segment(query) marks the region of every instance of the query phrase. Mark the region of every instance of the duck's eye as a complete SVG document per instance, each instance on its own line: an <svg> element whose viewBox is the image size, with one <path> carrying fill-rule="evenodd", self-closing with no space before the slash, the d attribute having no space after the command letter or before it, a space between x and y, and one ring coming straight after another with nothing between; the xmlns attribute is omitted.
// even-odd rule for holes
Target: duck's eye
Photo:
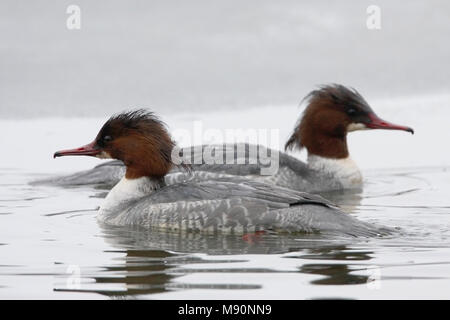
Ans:
<svg viewBox="0 0 450 320"><path fill-rule="evenodd" d="M348 110L347 108L347 114L351 116L355 115L357 111L355 111L357 110L353 108L349 108Z"/></svg>
<svg viewBox="0 0 450 320"><path fill-rule="evenodd" d="M103 141L106 142L110 142L112 139L112 137L108 135L107 135L103 137Z"/></svg>

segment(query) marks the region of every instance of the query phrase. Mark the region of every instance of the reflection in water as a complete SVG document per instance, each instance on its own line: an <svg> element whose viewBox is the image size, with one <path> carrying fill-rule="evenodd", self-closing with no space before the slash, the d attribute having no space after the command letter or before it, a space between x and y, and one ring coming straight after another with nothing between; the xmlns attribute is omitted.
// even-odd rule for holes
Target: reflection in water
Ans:
<svg viewBox="0 0 450 320"><path fill-rule="evenodd" d="M167 251L153 250L128 250L124 252L125 254L123 264L105 268L103 275L95 276L94 279L100 290L89 290L111 296L141 295L159 293L172 290L201 288L202 289L258 289L260 286L242 284L238 285L208 284L193 284L173 283L174 279L186 274L186 272L178 269L179 266L195 263L206 263L209 261L183 254L173 254ZM106 285L106 289L109 285L120 285L121 290L114 290L102 289L102 284Z"/></svg>
<svg viewBox="0 0 450 320"><path fill-rule="evenodd" d="M31 261L18 259L0 267L0 282L6 283L4 293L28 281L27 286L39 286L39 280L50 279L58 297L75 297L61 292L82 292L78 297L85 297L86 292L99 294L104 297L121 298L162 298L166 297L187 298L205 297L220 298L225 295L236 297L273 297L272 292L277 292L277 298L321 298L330 296L344 298L398 297L399 290L406 293L419 292L407 289L411 286L429 285L434 288L448 280L449 214L447 198L448 173L431 169L427 171L389 172L368 176L365 191L330 192L322 195L338 204L346 211L364 220L392 227L401 227L402 232L390 237L367 239L354 239L325 236L319 234L281 235L265 234L245 239L241 236L191 233L174 233L126 227L98 226L94 219L95 209L106 194L104 188L64 189L43 188L27 194L26 198L37 197L32 201L24 201L9 189L4 190L4 199L19 199L0 203L0 217L8 226L13 225L14 233L5 228L0 250L14 252L23 245L21 252L29 252L29 240L34 233L26 232L23 243L17 241L16 233L21 230L24 221L32 221L33 227L43 231L36 234L39 245L35 247L40 257L50 251L49 257ZM80 264L81 287L67 286L67 269L72 263ZM363 284L378 279L383 283L380 290L370 290ZM388 284L403 288L395 291L382 290ZM49 261L53 273L39 267ZM448 291L436 292L437 297L448 297ZM424 176L433 183L433 188L420 177ZM192 296L190 292L196 292L199 296ZM38 198L47 195L48 200ZM61 202L55 205L55 198ZM100 232L100 237L92 237ZM19 210L18 205L25 206Z"/></svg>
<svg viewBox="0 0 450 320"><path fill-rule="evenodd" d="M366 261L372 259L371 255L375 252L369 251L364 251L348 250L346 246L342 245L340 246L327 247L323 247L316 249L312 248L305 254L301 254L297 256L290 256L290 258L298 258L314 260L325 260L348 261Z"/></svg>
<svg viewBox="0 0 450 320"><path fill-rule="evenodd" d="M300 272L305 273L322 275L326 277L312 281L311 284L328 285L364 284L368 282L369 277L364 275L355 275L351 273L360 270L362 266L350 264L325 263L321 264L305 264L300 267ZM375 252L367 251L361 251L349 250L344 246L338 246L340 247L329 248L313 249L308 254L300 255L299 258L310 259L340 261L366 261L372 259L371 255Z"/></svg>
<svg viewBox="0 0 450 320"><path fill-rule="evenodd" d="M106 267L100 272L94 274L89 278L95 280L95 284L86 287L83 291L95 292L110 296L122 296L145 295L185 289L260 289L261 285L242 283L238 284L210 283L185 283L181 280L173 281L188 274L216 272L225 273L270 273L295 272L253 266L245 255L264 255L289 254L280 258L280 266L285 258L295 259L298 272L303 274L320 275L325 277L311 280L310 284L323 285L346 285L367 283L369 277L355 272L365 268L360 264L355 264L354 261L368 261L372 259L373 251L349 249L349 245L354 244L359 240L325 237L319 234L291 235L272 235L266 234L245 242L242 236L232 235L217 235L194 233L177 233L143 229L139 227L121 227L101 225L102 235L105 241L124 255L121 259L115 261L116 265ZM353 213L359 209L364 198L363 190L323 192L321 195L341 206L346 212ZM230 256L230 259L208 259L214 255ZM313 260L327 260L320 264L304 263ZM94 197L104 197L107 193L99 192ZM239 262L245 264L237 268L232 265ZM219 270L213 266L218 263L222 264ZM400 195L404 193L395 191Z"/></svg>
<svg viewBox="0 0 450 320"><path fill-rule="evenodd" d="M341 238L337 236L333 238L329 236L325 237L319 234L287 235L277 235L265 234L255 237L250 241L245 241L245 237L237 235L210 234L206 234L186 232L170 232L153 230L149 231L144 228L136 227L121 227L101 225L105 241L113 247L127 249L162 250L171 252L186 253L200 253L212 255L255 254L277 254L301 250L305 248L321 248L330 246L334 246L338 243L345 243L351 240L345 238Z"/></svg>
<svg viewBox="0 0 450 320"><path fill-rule="evenodd" d="M300 272L305 273L316 274L325 276L324 278L316 280L311 281L312 284L323 285L342 285L363 284L368 282L369 276L361 275L354 275L350 273L357 270L350 267L352 266L341 264L306 264L300 267Z"/></svg>
<svg viewBox="0 0 450 320"><path fill-rule="evenodd" d="M330 238L325 239L318 235L288 236L263 235L250 242L244 241L242 236L201 234L197 233L174 233L155 231L148 231L142 228L120 227L101 225L103 236L108 244L117 249L108 252L123 253L122 257L114 261L115 265L104 267L102 271L91 275L83 273L83 276L96 282L90 285L86 278L82 291L98 293L113 297L151 294L183 289L260 289L262 285L251 283L201 283L184 283L175 279L188 274L201 273L263 273L296 272L270 268L258 267L248 264L249 255L279 255L281 265L285 258L293 258L301 273L328 275L332 284L344 284L346 279L351 283L355 283L357 277L349 274L351 267L341 264L329 264L327 269L316 265L308 264L302 267L303 260L317 259L321 257L333 260L369 260L371 252L346 252L348 239ZM57 291L81 291L57 287ZM317 284L325 284L327 280L317 280ZM235 267L235 263L243 263L242 267ZM215 268L216 263L222 265L219 269ZM228 268L222 264L231 265ZM295 251L299 255L292 255Z"/></svg>

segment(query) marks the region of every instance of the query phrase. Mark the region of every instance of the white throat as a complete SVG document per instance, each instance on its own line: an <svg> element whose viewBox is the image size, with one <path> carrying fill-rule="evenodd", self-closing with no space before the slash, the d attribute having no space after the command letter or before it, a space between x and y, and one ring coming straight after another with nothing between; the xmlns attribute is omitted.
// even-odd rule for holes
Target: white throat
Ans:
<svg viewBox="0 0 450 320"><path fill-rule="evenodd" d="M150 194L155 190L161 188L161 182L157 180L153 179L149 177L142 177L135 179L128 179L124 176L110 191L104 201L99 210L98 219L101 220L109 214L114 211L118 210L120 206L125 204L130 201L139 199Z"/></svg>
<svg viewBox="0 0 450 320"><path fill-rule="evenodd" d="M339 181L344 189L359 188L362 186L362 175L359 169L354 161L349 157L341 159L336 159L326 158L315 155L308 155L308 165L310 168L324 173Z"/></svg>

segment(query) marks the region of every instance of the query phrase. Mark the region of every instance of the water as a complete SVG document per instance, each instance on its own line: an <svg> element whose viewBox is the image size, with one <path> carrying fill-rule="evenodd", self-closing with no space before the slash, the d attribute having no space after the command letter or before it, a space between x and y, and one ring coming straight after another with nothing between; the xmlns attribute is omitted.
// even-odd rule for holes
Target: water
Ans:
<svg viewBox="0 0 450 320"><path fill-rule="evenodd" d="M3 151L0 172L0 298L99 299L114 298L185 299L272 299L369 298L380 299L403 298L450 298L450 203L448 189L450 178L449 149L440 147L440 141L448 141L449 135L446 117L450 103L449 97L419 97L404 99L372 102L372 107L384 118L411 126L417 131L414 136L401 132L376 131L352 133L349 142L352 155L363 170L365 181L364 191L359 193L337 192L323 195L337 203L346 211L362 220L399 228L399 233L391 237L368 239L325 237L318 235L275 236L265 235L245 240L239 236L210 236L145 231L138 228L121 228L99 225L95 219L96 211L107 190L92 187L62 188L30 185L29 181L91 167L100 161L96 159L80 158L51 159L51 154L57 149L77 146L92 140L104 119L64 119L2 120L0 124L0 144ZM278 107L242 110L238 119L233 112L214 112L207 115L177 114L162 114L172 131L181 128L191 128L194 120L201 118L205 127L229 127L279 128L280 145L289 134L299 110L295 107Z"/></svg>
<svg viewBox="0 0 450 320"><path fill-rule="evenodd" d="M370 239L324 238L318 235L286 236L264 235L246 242L239 236L205 236L197 234L179 234L145 231L138 228L124 228L99 226L95 219L95 209L100 203L104 190L86 188L61 189L52 187L31 187L26 185L31 173L1 170L2 177L0 207L1 231L0 298L105 298L112 297L166 299L235 299L254 298L290 299L305 298L449 298L450 278L450 207L446 197L450 168L421 168L415 169L380 170L367 173L366 178L370 181L362 194L328 196L341 204L344 209L361 219L401 228L400 234L390 238Z"/></svg>
<svg viewBox="0 0 450 320"><path fill-rule="evenodd" d="M411 1L404 3L380 0L382 29L377 31L366 29L367 4L359 1L310 3L295 1L191 1L185 4L175 1L76 1L81 8L82 30L68 31L66 25L68 2L41 1L35 3L2 0L0 6L0 298L101 299L111 297L173 299L275 298L450 298L450 201L448 197L450 158L448 119L450 115L449 74L449 3L444 1ZM325 194L359 219L399 228L399 234L389 238L369 239L324 238L319 236L264 236L246 241L239 237L180 235L122 228L110 228L98 225L94 217L106 190L85 187L70 189L29 185L32 180L89 168L99 163L97 159L83 158L50 159L55 150L82 145L91 141L106 118L115 112L132 107L152 107L169 125L171 132L182 129L192 132L196 120L206 129L279 129L277 146L281 148L300 113L296 105L316 84L334 82L356 87L383 119L413 127L417 133L413 136L400 132L356 132L349 136L350 153L365 174L364 192ZM197 142L184 140L180 144L189 145Z"/></svg>

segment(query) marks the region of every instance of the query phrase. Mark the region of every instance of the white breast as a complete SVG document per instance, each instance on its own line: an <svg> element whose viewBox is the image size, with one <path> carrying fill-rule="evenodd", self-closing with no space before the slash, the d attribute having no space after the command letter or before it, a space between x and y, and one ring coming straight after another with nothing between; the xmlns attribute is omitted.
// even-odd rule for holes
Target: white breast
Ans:
<svg viewBox="0 0 450 320"><path fill-rule="evenodd" d="M161 185L156 181L148 177L143 177L135 179L128 179L124 177L111 189L100 208L99 213L97 218L100 220L104 220L108 216L107 213L115 210L121 205L132 200L138 199L150 194Z"/></svg>
<svg viewBox="0 0 450 320"><path fill-rule="evenodd" d="M328 174L339 181L345 189L350 188L358 188L362 186L362 175L359 169L354 161L349 157L342 159L336 159L324 158L319 156L313 155L308 155L308 166L312 169Z"/></svg>

